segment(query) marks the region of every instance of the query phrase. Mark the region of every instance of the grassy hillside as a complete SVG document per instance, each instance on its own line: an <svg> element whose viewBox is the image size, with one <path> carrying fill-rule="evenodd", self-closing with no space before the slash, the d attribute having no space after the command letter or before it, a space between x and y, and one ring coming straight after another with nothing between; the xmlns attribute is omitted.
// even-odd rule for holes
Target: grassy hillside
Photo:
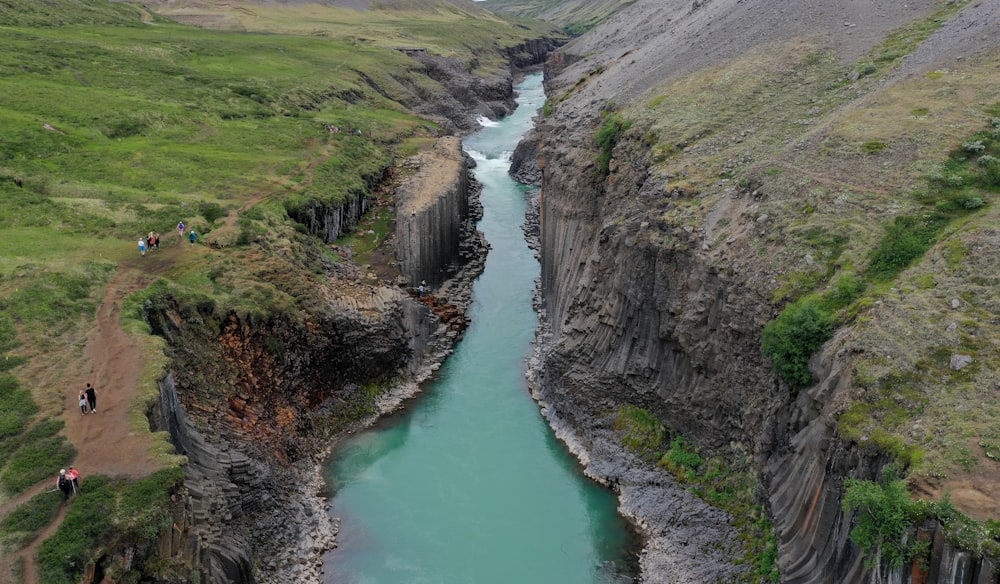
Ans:
<svg viewBox="0 0 1000 584"><path fill-rule="evenodd" d="M476 57L474 68L483 73L495 72L502 64L495 49L514 46L529 38L555 34L554 27L533 19L519 19L512 16L501 18L475 3L452 2L446 1L399 0L394 2L376 2L374 8L359 10L339 7L330 3L296 3L277 6L267 2L213 3L183 1L146 3L162 14L177 21L206 28L288 34L343 40L357 46L425 48L434 53L449 57Z"/></svg>
<svg viewBox="0 0 1000 584"><path fill-rule="evenodd" d="M582 34L606 19L618 9L631 3L635 0L542 0L536 1L514 0L486 0L483 5L499 13L544 20L560 26L568 33L572 35Z"/></svg>
<svg viewBox="0 0 1000 584"><path fill-rule="evenodd" d="M399 5L393 10L360 12L313 5L222 8L230 18L246 18L246 23L218 30L181 24L133 4L90 0L0 1L0 269L0 395L11 410L0 415L0 535L3 580L15 559L54 516L51 496L34 495L58 468L74 461L73 430L64 426L68 391L92 372L93 323L109 282L125 291L147 291L107 310L123 308L125 328L142 339L141 392L150 395L165 366L160 344L150 341L137 307L163 291L248 315L303 313L316 298L306 292L327 284L322 265L346 261L289 219L289 210L309 202L335 203L361 192L367 194L389 166L431 143L438 128L400 105L445 95L449 90L425 75L424 67L394 48L405 45L452 57L486 76L503 71L500 49L534 38L547 27L516 26L477 8L461 9L444 2L415 11ZM85 564L92 547L111 538L116 526L108 523L97 539L80 536L78 516L72 513L42 556L43 581L71 581L84 565L60 566L61 545L72 541L72 556ZM161 232L167 252L139 256L135 242L150 231ZM200 233L199 246L186 255L173 229L180 219ZM100 483L96 498L150 486L113 481ZM388 203L383 197L373 228L388 231ZM145 428L145 405L140 403L129 414L138 431ZM191 12L191 6L169 3L174 12ZM157 529L160 515L138 528ZM164 440L150 448L168 450Z"/></svg>

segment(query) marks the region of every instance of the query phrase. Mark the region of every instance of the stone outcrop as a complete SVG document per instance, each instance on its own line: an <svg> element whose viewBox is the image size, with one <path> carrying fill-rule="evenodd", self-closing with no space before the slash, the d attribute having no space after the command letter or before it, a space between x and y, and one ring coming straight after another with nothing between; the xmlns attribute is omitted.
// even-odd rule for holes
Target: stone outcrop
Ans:
<svg viewBox="0 0 1000 584"><path fill-rule="evenodd" d="M397 192L396 203L395 250L403 273L413 287L422 281L435 286L444 281L457 267L475 255L475 249L463 248L463 243L470 241L470 233L475 233L475 222L480 218L470 212L468 193L470 178L466 168L467 162L458 137L440 138L432 150L419 154L406 164L416 171Z"/></svg>
<svg viewBox="0 0 1000 584"><path fill-rule="evenodd" d="M367 190L350 193L346 201L334 203L317 200L310 200L300 207L289 209L289 216L305 226L310 234L318 237L327 242L333 242L347 234L372 207L374 202L370 192L386 181L389 169L385 168L380 175L371 176L366 178Z"/></svg>
<svg viewBox="0 0 1000 584"><path fill-rule="evenodd" d="M562 40L550 38L541 38L539 39L533 39L506 49L501 51L515 70L521 70L544 64L552 52L561 44Z"/></svg>
<svg viewBox="0 0 1000 584"><path fill-rule="evenodd" d="M662 128L643 128L617 137L607 169L600 168L594 136L610 112L655 101L646 90L691 70L719 65L762 38L777 40L809 28L825 39L849 3L796 2L771 19L771 4L752 2L657 2L641 0L555 55L546 68L546 92L556 105L540 123L542 309L550 329L543 331L533 379L534 392L555 428L579 454L589 473L621 492L623 512L633 517L648 539L643 558L643 581L691 582L730 581L737 567L720 560L717 573L702 572L702 547L677 545L707 532L727 550L733 534L714 513L693 513L681 528L658 505L687 510L668 478L660 478L652 495L649 481L617 465L623 455L610 444L608 413L625 404L639 405L708 453L747 463L760 474L759 501L769 509L778 539L781 581L800 583L865 582L873 577L849 537L854 517L841 508L845 477L875 480L889 460L884 452L841 439L835 430L852 382L850 347L838 336L810 362L818 383L804 390L791 388L776 375L760 350L763 326L777 315L772 276L753 258L780 247L772 217L750 211L759 193L753 187L744 192L709 174L712 184L681 190L667 186L682 181L656 165L644 132ZM921 533L935 542L927 573L908 565L892 573L892 581L995 582L994 566L948 545L937 526L926 526ZM886 19L866 20L857 38L836 38L828 44L849 60L888 33L890 21L901 25L931 7L924 1L908 9L882 2ZM716 242L702 213L688 213L686 222L669 219L680 206L711 208L719 191L734 220L751 226ZM728 142L708 140L705 158L687 157L689 141L665 145L672 164L693 172ZM730 129L721 121L709 134L727 135Z"/></svg>
<svg viewBox="0 0 1000 584"><path fill-rule="evenodd" d="M386 242L402 254L404 272L433 284L433 293L420 299L407 288L340 283L340 290L314 289L313 297L301 299L308 313L260 319L234 313L216 314L212 305L191 306L168 295L146 305L146 317L154 332L168 339L174 372L161 382L161 402L150 417L155 428L168 431L178 452L186 455L185 480L172 533L164 535L160 553L198 572L201 582L319 582L321 553L333 545L336 528L325 508L318 464L335 433L373 421L378 413L397 407L440 364L464 330L473 281L484 266L487 247L474 226L483 211L478 199L480 187L470 176L458 138L443 139L431 153L409 163L415 174L399 186L398 209L412 211L420 226L411 239ZM332 264L331 281L350 273ZM372 387L387 387L377 399L370 392Z"/></svg>
<svg viewBox="0 0 1000 584"><path fill-rule="evenodd" d="M514 179L523 184L540 186L542 175L539 165L539 155L538 150L539 146L538 133L532 128L523 138L516 147L512 155L509 173Z"/></svg>

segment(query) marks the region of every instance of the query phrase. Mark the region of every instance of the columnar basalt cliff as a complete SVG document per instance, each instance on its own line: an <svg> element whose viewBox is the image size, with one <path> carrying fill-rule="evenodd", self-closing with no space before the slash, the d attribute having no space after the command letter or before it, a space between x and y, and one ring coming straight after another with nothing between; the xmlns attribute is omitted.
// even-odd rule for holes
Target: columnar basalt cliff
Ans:
<svg viewBox="0 0 1000 584"><path fill-rule="evenodd" d="M233 313L219 315L211 305L193 306L168 294L146 307L146 317L154 332L168 339L174 372L161 382L160 406L150 416L155 428L169 431L177 450L188 457L183 495L175 532L160 545L165 556L188 565L206 582L317 582L321 553L332 546L336 528L327 513L315 464L337 433L371 421L383 410L397 406L446 356L464 328L472 282L484 265L486 247L474 226L481 213L477 184L471 179L457 138L443 140L434 150L409 162L416 173L399 186L401 200L420 199L423 227L409 242L396 242L397 248L408 257L415 277L434 279L434 296L420 298L400 287L362 285L343 275L343 268L330 264L329 284L302 301L305 311L258 320ZM436 179L428 183L426 169L433 168ZM425 250L422 255L412 255L412 249Z"/></svg>
<svg viewBox="0 0 1000 584"><path fill-rule="evenodd" d="M554 426L580 455L590 474L621 491L623 512L635 518L648 538L642 561L645 582L697 582L755 578L724 558L710 571L703 556L731 545L735 536L724 513L689 513L669 475L654 480L622 467L623 448L614 446L610 414L626 403L650 411L674 434L693 442L701 451L753 469L759 480L757 496L773 517L781 579L786 582L868 582L874 575L849 537L855 516L843 508L844 478L877 479L894 456L862 437L846 438L838 431L839 417L858 393L854 358L872 347L849 328L837 334L809 363L815 382L806 388L794 388L779 377L761 351L763 327L779 314L790 272L816 264L817 248L797 247L802 214L845 212L839 207L788 213L853 163L857 166L842 190L912 189L902 170L896 175L859 156L842 161L830 153L803 169L807 152L837 133L829 128L811 129L822 111L823 88L801 101L810 107L773 102L791 88L765 89L796 73L781 42L800 51L830 52L849 62L870 50L896 28L929 16L933 1L903 6L873 2L879 18L867 19L848 2L797 2L780 10L764 2L639 2L558 52L545 71L550 112L540 124L542 304L547 322L533 380L534 390ZM919 535L934 543L926 572L918 562L882 572L902 582L996 582L993 565L947 544L940 528L926 524ZM958 54L978 45L957 25L926 42ZM771 96L756 109L754 93L727 95L748 79L767 80L757 92ZM870 107L862 96L887 89L887 85L861 85L837 100L859 99L858 110ZM871 243L855 241L854 262L867 263ZM975 5L979 20L999 18ZM849 83L859 78L849 71L838 73ZM728 109L727 99L743 100L742 106ZM765 38L774 43L763 51L756 45ZM936 61L923 53L922 67ZM836 31L851 28L851 39ZM776 72L766 64L781 61ZM832 259L831 272L843 265Z"/></svg>
<svg viewBox="0 0 1000 584"><path fill-rule="evenodd" d="M470 240L470 231L475 232L475 217L470 217L468 195L470 178L466 170L466 158L457 136L438 139L433 150L419 155L411 162L417 171L397 193L396 206L395 248L402 272L414 287L422 280L435 286L445 280L455 267L464 262L462 243Z"/></svg>

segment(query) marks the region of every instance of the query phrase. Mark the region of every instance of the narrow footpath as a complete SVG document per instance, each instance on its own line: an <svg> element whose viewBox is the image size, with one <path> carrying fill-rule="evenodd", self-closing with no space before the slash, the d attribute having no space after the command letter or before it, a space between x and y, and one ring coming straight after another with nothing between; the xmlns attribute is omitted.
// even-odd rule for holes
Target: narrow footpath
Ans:
<svg viewBox="0 0 1000 584"><path fill-rule="evenodd" d="M128 334L121 326L120 317L123 300L129 295L143 289L172 267L183 254L204 253L204 248L177 244L176 237L165 239L161 249L119 263L117 273L106 287L92 327L87 334L83 354L60 365L59 387L64 388L64 411L60 418L65 422L65 434L78 453L73 465L81 472L81 488L86 488L87 477L93 475L135 478L147 476L163 466L151 456L151 434L132 422L130 410L138 395L138 384L144 365L139 341ZM27 546L0 559L0 584L8 584L11 566L23 557L22 584L38 584L39 578L35 557L41 543L55 532L66 514L62 506L53 521ZM59 469L53 469L52 476L0 505L0 517L37 494L52 488ZM90 382L97 389L97 413L81 415L76 396Z"/></svg>

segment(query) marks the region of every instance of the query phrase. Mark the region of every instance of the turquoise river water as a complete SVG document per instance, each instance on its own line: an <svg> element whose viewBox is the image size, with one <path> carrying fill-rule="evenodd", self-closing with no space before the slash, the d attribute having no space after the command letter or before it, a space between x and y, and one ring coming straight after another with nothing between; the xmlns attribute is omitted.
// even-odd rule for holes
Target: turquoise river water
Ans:
<svg viewBox="0 0 1000 584"><path fill-rule="evenodd" d="M511 153L544 101L540 75L531 75L519 87L518 109L510 116L487 126L464 141L466 151L478 161L475 176L484 185L481 229L492 246L483 275L475 282L471 326L436 378L406 410L351 438L338 448L328 466L333 514L342 519L337 548L326 557L324 581L328 584L576 584L619 582L627 571L631 540L625 522L617 515L614 495L582 475L577 463L553 435L527 391L524 372L537 320L530 300L539 268L520 231L526 207L523 188L507 175Z"/></svg>

